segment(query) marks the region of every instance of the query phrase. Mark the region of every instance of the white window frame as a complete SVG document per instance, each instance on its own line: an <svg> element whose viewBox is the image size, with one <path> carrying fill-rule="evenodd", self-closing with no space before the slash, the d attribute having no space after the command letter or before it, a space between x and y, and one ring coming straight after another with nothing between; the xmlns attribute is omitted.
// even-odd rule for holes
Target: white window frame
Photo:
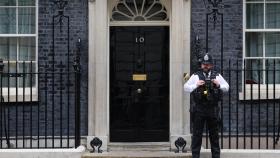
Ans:
<svg viewBox="0 0 280 158"><path fill-rule="evenodd" d="M36 75L35 86L31 87L32 88L28 87L23 88L21 87L15 88L17 87L13 87L7 88L9 87L3 87L2 90L2 95L4 99L4 102L23 102L21 101L27 102L32 100L33 101L38 101L38 75ZM34 72L38 72L38 24L39 4L39 0L36 0L35 2L35 6L22 6L18 6L18 1L16 1L17 5L15 6L0 6L2 8L16 8L29 7L29 8L33 7L34 8L35 7L36 12L35 19L35 34L18 34L18 18L16 21L16 34L0 34L0 38L3 37L19 37L17 38L24 37L35 37L35 59L34 64L35 62L35 68ZM17 19L18 17L18 9L17 8L16 16ZM31 90L32 92L32 97L31 94ZM19 48L18 45L17 48ZM28 62L29 61L25 62L28 63ZM18 49L17 52L18 54ZM24 92L24 96L23 94Z"/></svg>
<svg viewBox="0 0 280 158"><path fill-rule="evenodd" d="M247 2L247 0L243 0L243 57L242 61L249 59L262 59L264 63L263 64L263 69L265 70L266 68L265 59L280 59L280 57L265 57L265 44L263 47L263 56L261 57L246 57L246 33L249 32L260 32L264 33L263 40L264 45L265 43L265 33L268 32L280 32L280 28L278 29L266 29L266 13L265 15L266 9L266 4L269 3L279 3L280 5L280 2L275 2L257 1ZM266 75L264 71L263 72L263 83L260 84L260 86L257 84L252 84L254 85L249 84L245 84L244 77L244 73L242 73L242 88L241 92L239 94L239 100L247 100L270 99L274 99L274 94L276 98L280 98L280 84L275 84L275 87L274 86L273 84L266 84ZM253 4L260 3L260 4L264 4L264 24L263 29L247 29L247 16L246 12L247 4L251 4L249 3ZM242 66L242 68L245 69L245 66L243 61ZM244 88L243 86L245 86L245 91L244 93ZM251 87L252 89L252 94L251 91ZM267 96L267 92L268 90L268 94Z"/></svg>

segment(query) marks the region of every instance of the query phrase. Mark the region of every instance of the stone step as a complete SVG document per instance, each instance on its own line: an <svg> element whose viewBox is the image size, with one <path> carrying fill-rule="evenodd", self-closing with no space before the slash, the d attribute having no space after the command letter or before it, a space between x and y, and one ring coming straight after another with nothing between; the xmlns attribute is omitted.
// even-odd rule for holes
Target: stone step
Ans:
<svg viewBox="0 0 280 158"><path fill-rule="evenodd" d="M94 153L86 153L82 155L82 158L192 158L191 153L178 153L166 151L112 151L112 152Z"/></svg>
<svg viewBox="0 0 280 158"><path fill-rule="evenodd" d="M137 142L135 143L110 143L108 146L108 151L170 151L170 143L168 142Z"/></svg>

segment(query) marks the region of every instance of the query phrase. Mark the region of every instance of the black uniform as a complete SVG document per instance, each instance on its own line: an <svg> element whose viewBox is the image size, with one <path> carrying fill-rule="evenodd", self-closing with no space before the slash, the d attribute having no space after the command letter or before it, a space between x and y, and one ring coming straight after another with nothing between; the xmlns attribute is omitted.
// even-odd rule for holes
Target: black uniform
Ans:
<svg viewBox="0 0 280 158"><path fill-rule="evenodd" d="M207 73L201 70L192 75L188 81L184 85L184 90L191 93L195 101L195 105L192 110L193 117L193 126L192 147L191 145L192 150L192 154L193 158L200 158L200 151L202 142L202 138L203 130L205 123L208 128L210 136L211 150L212 154L212 158L220 158L219 135L218 136L219 128L219 108L218 103L221 98L222 92L228 91L229 87L228 83L224 79L220 74L215 71L211 70ZM211 55L206 54L203 58L202 64L213 64ZM218 87L212 83L212 79L216 79L219 83L219 87ZM197 87L197 84L199 80L205 81L204 85Z"/></svg>
<svg viewBox="0 0 280 158"><path fill-rule="evenodd" d="M203 86L199 87L192 92L196 104L193 109L193 124L192 149L192 154L193 158L199 158L202 140L203 129L205 124L206 124L209 130L210 141L211 145L212 158L219 158L220 156L219 137L218 133L219 131L219 109L218 102L221 97L221 90L216 87L213 85L206 85L210 83L207 83ZM205 80L203 81L208 82L210 81L206 81L206 78L202 71L198 72L194 74L199 76L199 80ZM217 72L212 71L210 76L209 79L216 79L216 76L219 75ZM208 86L207 94L205 94L206 88L207 90L206 86Z"/></svg>

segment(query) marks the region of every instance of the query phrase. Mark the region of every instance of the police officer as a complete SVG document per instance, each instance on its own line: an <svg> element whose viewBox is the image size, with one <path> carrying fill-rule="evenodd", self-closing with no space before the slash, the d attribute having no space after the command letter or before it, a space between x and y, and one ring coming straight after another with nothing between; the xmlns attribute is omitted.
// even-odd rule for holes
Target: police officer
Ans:
<svg viewBox="0 0 280 158"><path fill-rule="evenodd" d="M193 132L191 148L192 148L192 154L193 158L200 158L200 152L202 141L202 137L204 125L206 124L209 130L212 158L220 158L219 135L218 136L219 128L219 108L218 103L221 98L222 92L228 91L229 87L228 83L225 80L219 73L213 70L213 60L211 55L207 54L203 57L201 64L201 68L198 72L194 73L184 85L184 90L187 92L192 93L193 98L194 96L195 105L193 109Z"/></svg>

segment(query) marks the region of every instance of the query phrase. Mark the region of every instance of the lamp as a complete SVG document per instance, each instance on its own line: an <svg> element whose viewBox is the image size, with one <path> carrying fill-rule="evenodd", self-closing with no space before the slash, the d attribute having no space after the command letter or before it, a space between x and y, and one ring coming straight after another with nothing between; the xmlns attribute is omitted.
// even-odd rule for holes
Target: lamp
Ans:
<svg viewBox="0 0 280 158"><path fill-rule="evenodd" d="M212 21L214 25L214 29L215 29L217 22L217 16L222 14L223 13L219 12L219 9L223 9L224 7L223 1L221 0L203 0L204 5L207 10L208 8L208 11L207 16L213 15L210 18Z"/></svg>
<svg viewBox="0 0 280 158"><path fill-rule="evenodd" d="M210 6L211 5L212 5L212 9L218 9L219 5L223 4L222 3L222 0L207 0L207 2L206 4L206 0L203 0L205 8L209 8Z"/></svg>
<svg viewBox="0 0 280 158"><path fill-rule="evenodd" d="M66 6L68 3L68 1L66 0L54 0L53 3L57 6L59 13L59 14L63 14L63 11Z"/></svg>

